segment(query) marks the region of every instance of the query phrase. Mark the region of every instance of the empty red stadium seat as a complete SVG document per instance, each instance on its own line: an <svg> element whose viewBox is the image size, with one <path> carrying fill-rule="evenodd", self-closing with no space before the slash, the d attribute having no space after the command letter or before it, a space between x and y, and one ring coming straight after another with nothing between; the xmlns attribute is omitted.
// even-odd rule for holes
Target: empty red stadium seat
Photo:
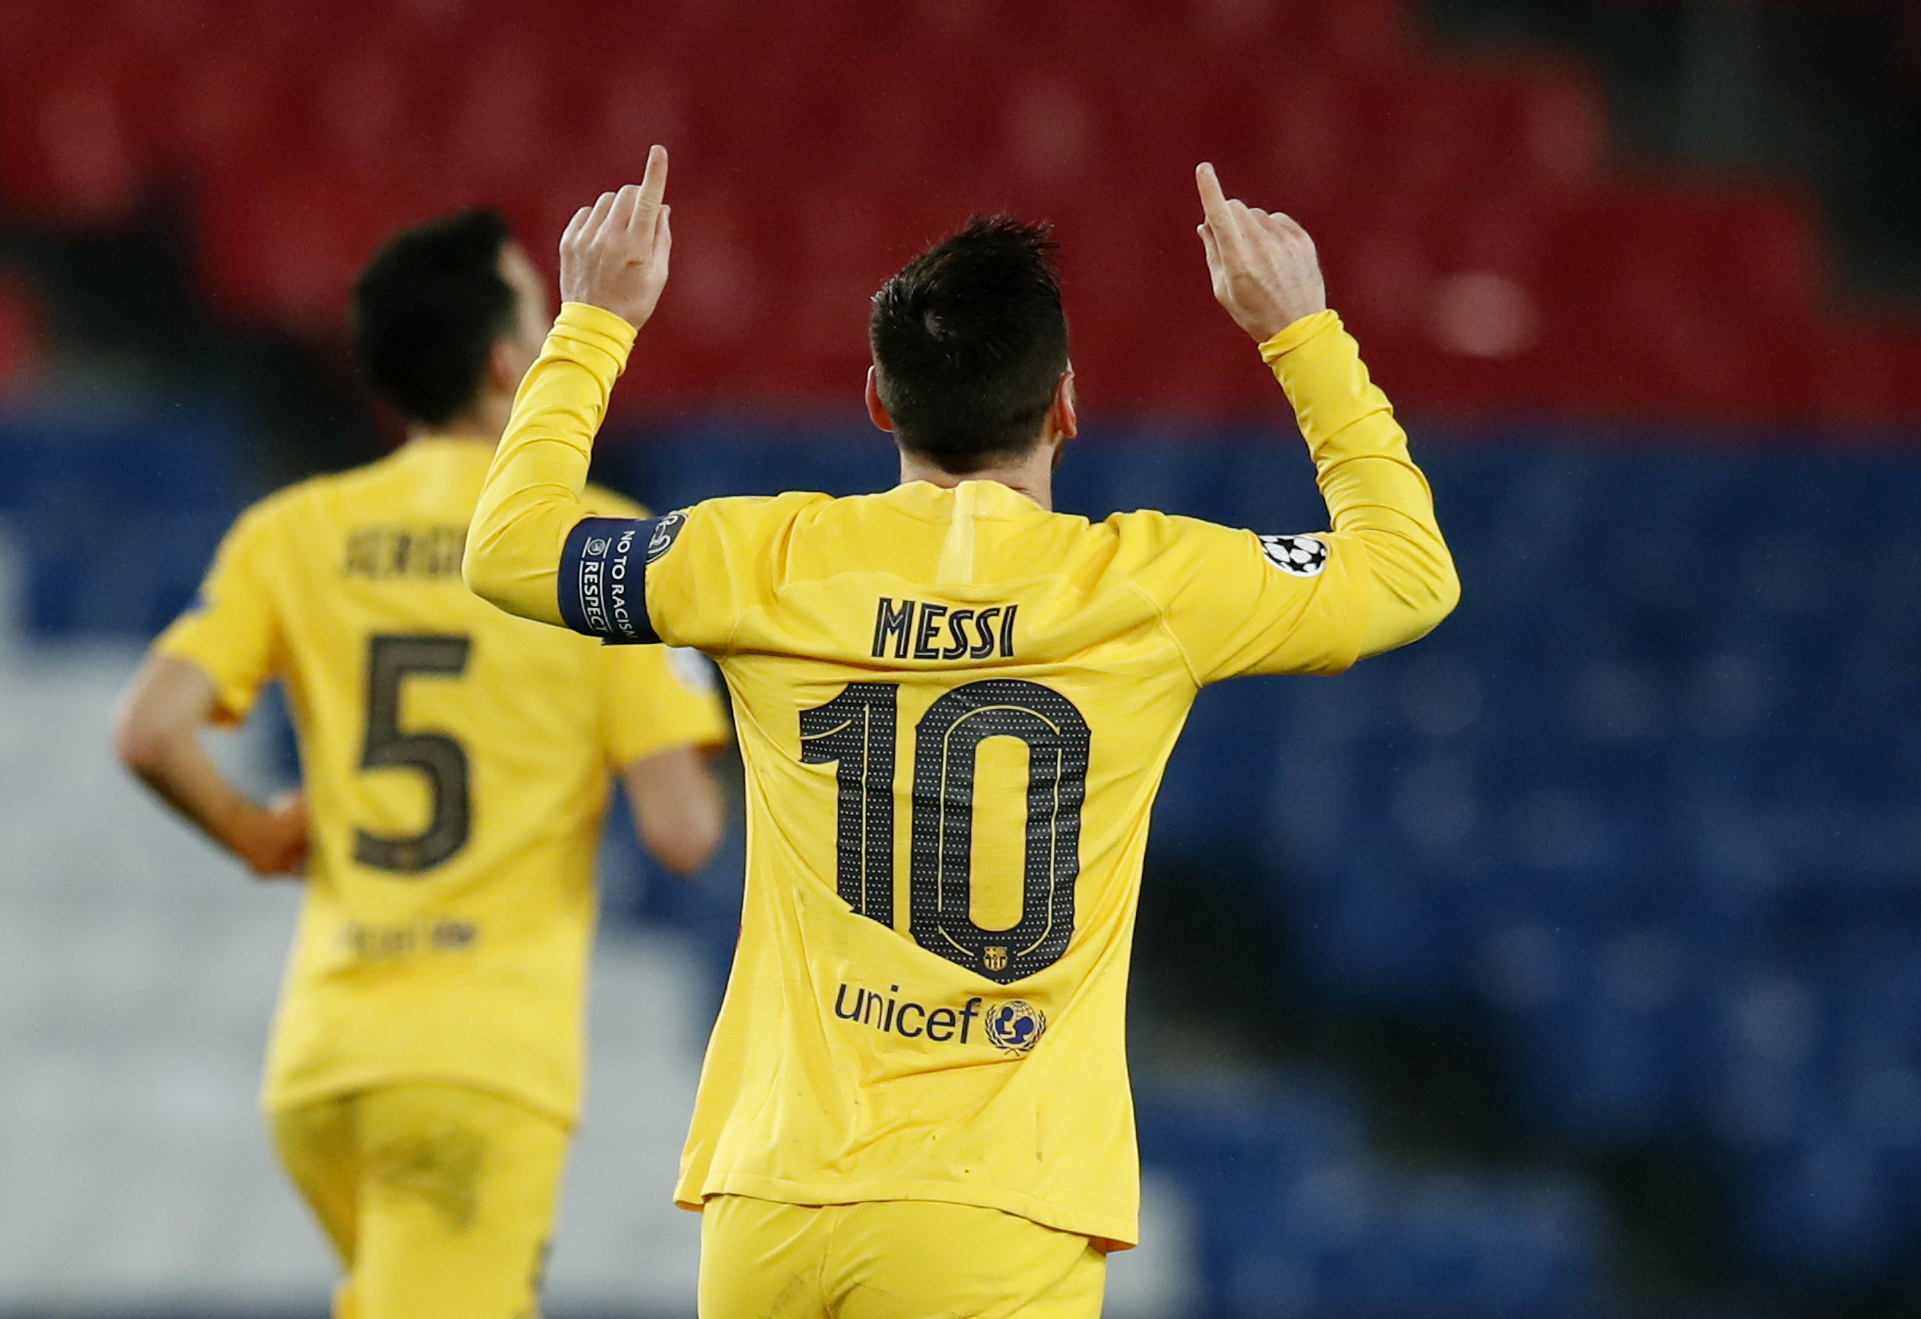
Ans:
<svg viewBox="0 0 1921 1319"><path fill-rule="evenodd" d="M252 169L278 148L288 125L301 111L294 61L295 53L274 42L248 41L215 45L187 59L175 59L169 92L149 104L148 140L158 165L170 171L195 173L213 161L225 170Z"/></svg>
<svg viewBox="0 0 1921 1319"><path fill-rule="evenodd" d="M0 401L22 398L30 392L41 376L49 348L46 326L40 300L29 285L12 271L0 267Z"/></svg>
<svg viewBox="0 0 1921 1319"><path fill-rule="evenodd" d="M1328 69L1309 66L1283 80L1276 80L1257 91L1253 111L1258 117L1261 159L1266 168L1257 181L1270 190L1275 206L1305 218L1317 210L1331 215L1372 181L1367 89ZM1243 185L1259 196L1254 182Z"/></svg>
<svg viewBox="0 0 1921 1319"><path fill-rule="evenodd" d="M1769 183L1691 183L1608 174L1603 105L1589 75L1553 59L1441 60L1424 51L1415 7L1402 0L1059 0L1047 6L1012 0L827 0L801 7L704 0L613 7L584 0L341 0L324 7L265 0L85 0L82 24L46 3L0 6L0 194L15 212L108 224L175 179L200 180L200 263L221 305L337 334L348 279L388 229L471 201L502 205L544 262L572 209L637 174L652 141L675 149L676 278L648 373L663 391L838 391L859 359L860 300L908 253L979 209L1060 220L1078 364L1093 396L1163 406L1265 406L1264 380L1240 372L1200 273L1191 166L1212 158L1232 191L1298 216L1322 246L1332 299L1417 404L1461 410L1566 409L1612 417L1681 413L1734 420L1921 415L1908 339L1899 332L1823 323L1823 236L1807 196Z"/></svg>
<svg viewBox="0 0 1921 1319"><path fill-rule="evenodd" d="M143 183L138 138L146 70L137 52L102 42L71 46L64 61L24 65L11 74L7 122L0 134L0 173L4 173L7 195L16 208L40 217L87 224L104 224L124 219L139 199Z"/></svg>
<svg viewBox="0 0 1921 1319"><path fill-rule="evenodd" d="M1811 383L1816 422L1847 429L1911 427L1921 412L1921 334L1911 324L1875 322L1863 319L1835 321L1820 327L1811 337Z"/></svg>

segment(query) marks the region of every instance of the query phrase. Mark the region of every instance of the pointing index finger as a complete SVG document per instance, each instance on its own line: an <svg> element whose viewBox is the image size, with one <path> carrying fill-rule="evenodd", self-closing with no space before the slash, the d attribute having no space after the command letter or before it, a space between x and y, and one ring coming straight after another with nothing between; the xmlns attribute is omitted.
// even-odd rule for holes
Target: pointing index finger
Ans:
<svg viewBox="0 0 1921 1319"><path fill-rule="evenodd" d="M653 215L662 204L668 171L668 154L664 146L654 145L650 150L644 175L640 187L639 206L636 219L642 216L648 217L645 222L651 229Z"/></svg>
<svg viewBox="0 0 1921 1319"><path fill-rule="evenodd" d="M1204 162L1197 167L1196 178L1202 204L1207 221L1219 236L1223 231L1231 232L1237 227L1212 163Z"/></svg>

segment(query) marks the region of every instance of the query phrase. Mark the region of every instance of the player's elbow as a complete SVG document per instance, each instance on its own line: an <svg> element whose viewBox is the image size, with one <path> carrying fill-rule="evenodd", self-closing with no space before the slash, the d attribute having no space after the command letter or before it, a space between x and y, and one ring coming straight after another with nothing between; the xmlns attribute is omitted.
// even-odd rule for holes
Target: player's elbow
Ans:
<svg viewBox="0 0 1921 1319"><path fill-rule="evenodd" d="M115 714L113 729L113 745L116 756L127 768L143 778L151 778L167 762L172 745L180 734L179 730L157 717L135 696L124 700Z"/></svg>
<svg viewBox="0 0 1921 1319"><path fill-rule="evenodd" d="M126 767L152 782L197 735L200 726L215 715L216 695L212 677L192 662L167 654L152 654L131 682L113 715L112 727L114 752Z"/></svg>
<svg viewBox="0 0 1921 1319"><path fill-rule="evenodd" d="M687 746L664 752L629 766L624 775L640 842L656 863L677 874L688 876L704 868L720 845L725 829L725 797L700 748Z"/></svg>
<svg viewBox="0 0 1921 1319"><path fill-rule="evenodd" d="M462 557L462 577L469 590L483 599L503 609L507 609L511 577L505 556L483 533L483 528L477 524L470 531Z"/></svg>
<svg viewBox="0 0 1921 1319"><path fill-rule="evenodd" d="M1459 605L1462 590L1458 571L1450 553L1443 549L1439 556L1439 561L1432 573L1427 611L1430 619L1426 630L1431 631L1450 615Z"/></svg>
<svg viewBox="0 0 1921 1319"><path fill-rule="evenodd" d="M655 821L655 827L649 831L648 847L666 868L681 876L690 876L704 868L715 854L722 840L725 824L724 801L718 785L703 765L698 790L689 794L667 818Z"/></svg>
<svg viewBox="0 0 1921 1319"><path fill-rule="evenodd" d="M1436 629L1457 607L1461 594L1460 579L1451 557L1443 547L1437 556L1422 564L1419 573L1403 577L1396 592L1401 608L1403 637L1395 644L1406 644L1424 637Z"/></svg>
<svg viewBox="0 0 1921 1319"><path fill-rule="evenodd" d="M497 513L477 515L470 528L462 559L462 578L470 591L506 613L555 626L566 625L557 607L555 577L559 556L539 519L505 519Z"/></svg>
<svg viewBox="0 0 1921 1319"><path fill-rule="evenodd" d="M724 828L723 812L717 794L707 809L685 809L674 812L672 818L656 818L642 822L641 835L643 844L651 857L669 871L684 877L697 873L711 860L722 839Z"/></svg>
<svg viewBox="0 0 1921 1319"><path fill-rule="evenodd" d="M462 575L469 591L506 613L547 623L560 622L551 604L541 608L541 575L531 571L509 550L470 536L462 561ZM545 579L546 595L552 595L552 575L550 571Z"/></svg>
<svg viewBox="0 0 1921 1319"><path fill-rule="evenodd" d="M1396 552L1374 556L1375 606L1362 644L1361 655L1375 655L1418 641L1433 631L1457 608L1461 595L1461 583L1454 563L1444 544L1439 543L1418 553ZM1409 547L1397 544L1396 551L1404 551Z"/></svg>

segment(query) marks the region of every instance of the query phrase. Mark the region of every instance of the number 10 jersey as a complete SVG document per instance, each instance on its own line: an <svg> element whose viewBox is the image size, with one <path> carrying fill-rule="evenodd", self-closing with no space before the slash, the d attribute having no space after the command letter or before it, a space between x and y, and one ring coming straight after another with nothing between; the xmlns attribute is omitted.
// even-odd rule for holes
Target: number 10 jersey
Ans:
<svg viewBox="0 0 1921 1319"><path fill-rule="evenodd" d="M748 868L740 945L708 1052L676 1195L689 1208L718 1193L805 1204L924 1198L996 1208L1118 1247L1136 1240L1138 1163L1124 1049L1127 970L1150 811L1169 754L1199 687L1240 673L1339 672L1360 656L1414 639L1446 615L1457 588L1424 479L1407 458L1405 437L1332 314L1307 319L1262 347L1288 389L1314 454L1335 530L1311 536L1267 536L1148 511L1095 522L1054 512L999 482L906 483L878 495L714 499L653 520L595 518L565 493L582 489L592 433L632 342L632 329L602 310L568 303L522 390L478 508L465 569L470 583L506 609L619 641L664 640L714 655L730 688L747 778Z"/></svg>
<svg viewBox="0 0 1921 1319"><path fill-rule="evenodd" d="M1097 523L1051 513L996 482L968 482L951 491L916 482L877 496L708 501L646 537L658 547L645 572L644 607L659 636L715 654L733 694L748 786L749 866L741 942L709 1054L676 1198L732 1193L806 1204L914 1197L986 1205L1121 1246L1135 1240L1138 1170L1124 1051L1127 969L1151 800L1200 683L1246 669L1340 670L1355 658L1358 620L1330 603L1350 586L1338 555L1311 579L1277 571L1253 534L1144 512ZM589 519L574 533L562 583L596 576L590 546L616 552L615 524Z"/></svg>

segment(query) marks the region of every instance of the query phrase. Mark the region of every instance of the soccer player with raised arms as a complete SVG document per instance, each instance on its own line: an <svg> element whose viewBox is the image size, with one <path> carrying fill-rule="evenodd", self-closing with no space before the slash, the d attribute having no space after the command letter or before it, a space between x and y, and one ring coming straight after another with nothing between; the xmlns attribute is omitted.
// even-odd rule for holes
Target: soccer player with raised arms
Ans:
<svg viewBox="0 0 1921 1319"><path fill-rule="evenodd" d="M1106 1252L1135 1242L1139 1171L1124 1053L1125 982L1150 809L1169 752L1199 687L1243 673L1329 673L1427 634L1455 605L1459 584L1405 436L1325 297L1313 244L1294 221L1225 198L1210 166L1200 168L1201 240L1217 298L1253 339L1290 401L1315 463L1332 531L1270 537L1150 511L1098 522L1051 512L1051 471L1077 427L1066 324L1045 230L1002 219L977 220L908 263L872 300L867 408L899 444L901 483L877 495L713 499L653 520L599 518L577 498L609 393L666 283L670 242L665 151L654 149L644 177L577 214L561 241L562 310L520 392L467 539L466 579L512 613L623 642L664 640L714 655L732 691L747 774L750 854L740 944L707 1057L675 1198L704 1212L700 1304L703 1319L904 1319L933 1315L1090 1319L1100 1311Z"/></svg>
<svg viewBox="0 0 1921 1319"><path fill-rule="evenodd" d="M644 843L668 867L687 872L705 861L723 830L722 801L700 750L725 738L724 715L699 658L654 647L613 648L506 615L476 599L460 580L462 542L517 384L537 353L552 310L543 282L495 212L470 211L398 234L374 257L354 289L355 341L371 383L410 420L408 443L382 462L293 486L246 511L226 537L196 605L158 639L123 704L120 754L165 800L263 876L306 873L304 904L269 1047L264 1096L281 1159L335 1247L347 1274L334 1304L338 1319L520 1319L531 1315L581 1083L584 985L596 904L592 872L612 770L623 780ZM243 720L267 679L285 680L299 735L304 796L262 807L227 782L197 740L202 724ZM597 488L583 495L595 513L637 518L639 507Z"/></svg>

